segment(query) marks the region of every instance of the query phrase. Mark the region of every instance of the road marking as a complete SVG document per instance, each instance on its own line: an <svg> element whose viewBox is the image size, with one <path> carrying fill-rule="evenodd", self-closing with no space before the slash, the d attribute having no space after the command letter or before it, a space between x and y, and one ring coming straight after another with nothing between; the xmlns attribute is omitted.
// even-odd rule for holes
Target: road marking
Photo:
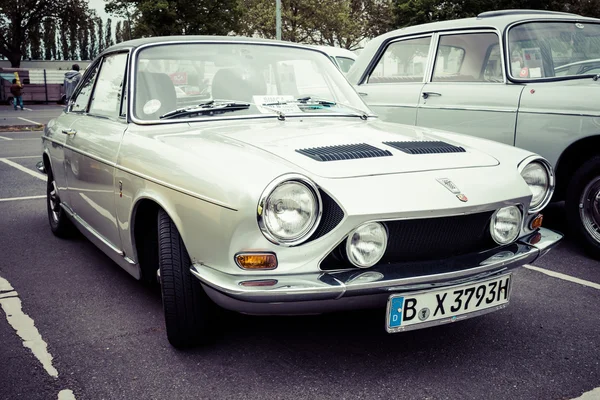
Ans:
<svg viewBox="0 0 600 400"><path fill-rule="evenodd" d="M38 199L46 198L46 195L38 195L34 196L17 197L9 198L0 198L0 202L15 201L25 200Z"/></svg>
<svg viewBox="0 0 600 400"><path fill-rule="evenodd" d="M41 158L40 155L32 155L30 156L17 156L5 157L5 159L9 159L10 160L15 159L19 159L36 158Z"/></svg>
<svg viewBox="0 0 600 400"><path fill-rule="evenodd" d="M4 158L0 158L0 162L2 162L6 164L22 171L23 172L28 173L28 174L44 181L48 180L47 179L46 176L42 174L22 166L10 160Z"/></svg>
<svg viewBox="0 0 600 400"><path fill-rule="evenodd" d="M9 138L1 136L0 135L0 139L7 140L14 140L11 138Z"/></svg>
<svg viewBox="0 0 600 400"><path fill-rule="evenodd" d="M532 270L560 279L576 283L593 288L600 290L600 284L584 280L574 277L560 273L530 265L524 265L525 268Z"/></svg>
<svg viewBox="0 0 600 400"><path fill-rule="evenodd" d="M34 355L41 363L48 374L53 377L58 377L58 371L52 366L52 357L47 350L47 344L42 338L34 324L34 321L26 314L22 311L21 302L17 292L13 290L14 296L0 299L0 305L4 312L8 322L15 330L17 334L23 341L23 346L31 349ZM0 276L0 288L5 287L13 288L8 281Z"/></svg>
<svg viewBox="0 0 600 400"><path fill-rule="evenodd" d="M42 125L44 124L34 121L24 118L20 117L17 117L18 119L31 123L38 125Z"/></svg>
<svg viewBox="0 0 600 400"><path fill-rule="evenodd" d="M584 393L579 397L572 399L573 400L596 400L600 398L600 387L599 387Z"/></svg>
<svg viewBox="0 0 600 400"><path fill-rule="evenodd" d="M24 110L32 111L34 110L26 107L25 108L24 106Z"/></svg>
<svg viewBox="0 0 600 400"><path fill-rule="evenodd" d="M60 391L58 395L58 400L75 400L75 397L71 389L65 389L61 391Z"/></svg>

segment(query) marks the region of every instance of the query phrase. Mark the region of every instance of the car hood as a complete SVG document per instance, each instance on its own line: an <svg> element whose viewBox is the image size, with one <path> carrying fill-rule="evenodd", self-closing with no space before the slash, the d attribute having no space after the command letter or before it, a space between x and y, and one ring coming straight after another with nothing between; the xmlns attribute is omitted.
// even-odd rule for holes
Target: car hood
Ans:
<svg viewBox="0 0 600 400"><path fill-rule="evenodd" d="M315 175L327 178L341 178L462 168L498 166L499 161L490 155L452 140L448 140L436 135L436 131L430 129L386 123L381 121L363 121L358 119L334 118L306 118L302 120L289 120L240 126L230 126L226 133L213 133L220 138L229 142L233 140L254 147L283 159ZM302 152L310 153L311 149L328 146L344 146L361 144L369 145L386 152L387 156L350 159L335 161L319 161ZM446 144L463 147L465 152L422 154L409 154L383 143L386 142L413 142L415 141L442 141Z"/></svg>

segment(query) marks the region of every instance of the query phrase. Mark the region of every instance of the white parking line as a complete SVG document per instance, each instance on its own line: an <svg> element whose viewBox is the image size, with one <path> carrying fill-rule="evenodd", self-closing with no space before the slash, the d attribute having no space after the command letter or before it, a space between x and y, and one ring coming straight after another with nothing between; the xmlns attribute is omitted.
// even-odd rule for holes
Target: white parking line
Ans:
<svg viewBox="0 0 600 400"><path fill-rule="evenodd" d="M40 155L32 155L30 156L17 156L5 157L5 159L9 159L10 160L15 159L19 159L36 158L41 158Z"/></svg>
<svg viewBox="0 0 600 400"><path fill-rule="evenodd" d="M600 284L584 280L564 274L542 268L537 267L530 265L524 265L525 268L539 272L556 278L561 279L575 283L593 288L600 290Z"/></svg>
<svg viewBox="0 0 600 400"><path fill-rule="evenodd" d="M38 125L42 125L44 124L34 121L24 118L20 117L17 117L18 119L31 123Z"/></svg>
<svg viewBox="0 0 600 400"><path fill-rule="evenodd" d="M48 180L47 179L46 176L42 174L22 166L21 165L14 162L5 158L0 158L0 162L2 162L19 170L44 181Z"/></svg>
<svg viewBox="0 0 600 400"><path fill-rule="evenodd" d="M46 198L46 195L38 195L36 196L28 196L22 197L4 198L0 198L0 202L14 201L25 200L37 199Z"/></svg>
<svg viewBox="0 0 600 400"><path fill-rule="evenodd" d="M7 140L14 140L11 138L9 138L1 136L0 135L0 139Z"/></svg>
<svg viewBox="0 0 600 400"><path fill-rule="evenodd" d="M571 400L596 400L600 399L600 387L599 387L584 393L579 397Z"/></svg>

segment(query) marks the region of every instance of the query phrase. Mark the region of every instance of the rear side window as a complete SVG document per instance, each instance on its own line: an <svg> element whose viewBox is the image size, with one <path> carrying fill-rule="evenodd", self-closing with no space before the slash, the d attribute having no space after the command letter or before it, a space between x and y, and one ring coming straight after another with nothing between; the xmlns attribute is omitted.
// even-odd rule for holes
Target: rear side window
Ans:
<svg viewBox="0 0 600 400"><path fill-rule="evenodd" d="M432 81L437 82L449 81L456 82L503 82L502 68L499 47L499 37L494 33L472 33L468 34L445 35L440 37L435 63Z"/></svg>
<svg viewBox="0 0 600 400"><path fill-rule="evenodd" d="M380 60L368 79L367 83L382 83L395 82L399 83L410 82L422 82L425 75L428 55L431 42L431 37L423 37L395 42L390 44L386 49Z"/></svg>
<svg viewBox="0 0 600 400"><path fill-rule="evenodd" d="M86 77L86 79L81 86L81 88L75 98L73 105L71 109L72 112L85 112L92 92L97 75L98 69L98 65L97 63Z"/></svg>

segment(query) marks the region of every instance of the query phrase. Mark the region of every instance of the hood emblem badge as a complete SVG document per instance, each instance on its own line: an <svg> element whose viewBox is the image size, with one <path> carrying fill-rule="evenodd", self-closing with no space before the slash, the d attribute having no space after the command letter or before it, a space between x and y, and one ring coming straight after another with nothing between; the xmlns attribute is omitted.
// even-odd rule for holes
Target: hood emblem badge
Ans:
<svg viewBox="0 0 600 400"><path fill-rule="evenodd" d="M438 178L437 181L454 194L455 194L458 199L463 202L467 202L468 200L467 196L463 194L460 190L450 179L446 178Z"/></svg>

